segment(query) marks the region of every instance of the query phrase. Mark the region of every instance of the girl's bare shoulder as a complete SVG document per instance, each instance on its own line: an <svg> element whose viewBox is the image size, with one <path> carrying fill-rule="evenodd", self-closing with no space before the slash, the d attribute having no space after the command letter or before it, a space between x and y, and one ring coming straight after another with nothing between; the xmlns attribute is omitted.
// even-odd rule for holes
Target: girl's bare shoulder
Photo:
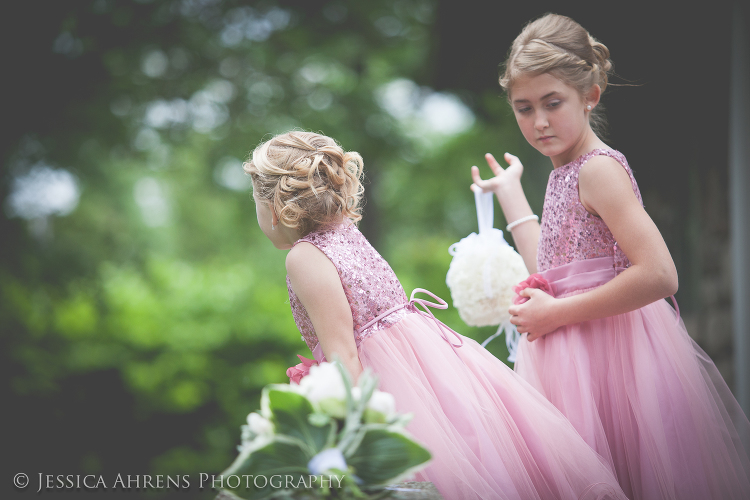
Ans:
<svg viewBox="0 0 750 500"><path fill-rule="evenodd" d="M634 192L630 176L624 165L619 162L614 158L604 155L598 155L593 157L582 166L579 172L579 196L585 208L591 212L599 214L604 205L617 204L625 202L631 202L639 203Z"/></svg>

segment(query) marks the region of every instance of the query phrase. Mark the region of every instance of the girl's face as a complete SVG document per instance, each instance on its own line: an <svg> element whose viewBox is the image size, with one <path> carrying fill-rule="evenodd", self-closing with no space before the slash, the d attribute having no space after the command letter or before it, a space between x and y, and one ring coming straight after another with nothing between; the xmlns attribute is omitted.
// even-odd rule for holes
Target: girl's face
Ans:
<svg viewBox="0 0 750 500"><path fill-rule="evenodd" d="M253 188L253 198L255 203L256 213L258 224L263 233L270 239L272 234L271 231L275 231L272 226L275 224L275 218L269 202L258 198Z"/></svg>
<svg viewBox="0 0 750 500"><path fill-rule="evenodd" d="M288 241L295 236L290 234L290 229L278 223L278 220L273 211L270 202L265 200L259 199L256 195L254 190L253 195L255 203L258 225L264 234L273 244L277 249L289 249L297 238Z"/></svg>
<svg viewBox="0 0 750 500"><path fill-rule="evenodd" d="M513 86L511 92L511 102L517 122L526 140L536 149L551 159L555 168L564 165L586 152L587 142L596 137L589 124L587 105L595 106L598 101L598 94L595 90L596 100L586 99L574 88L564 83L547 72L539 75L520 78Z"/></svg>

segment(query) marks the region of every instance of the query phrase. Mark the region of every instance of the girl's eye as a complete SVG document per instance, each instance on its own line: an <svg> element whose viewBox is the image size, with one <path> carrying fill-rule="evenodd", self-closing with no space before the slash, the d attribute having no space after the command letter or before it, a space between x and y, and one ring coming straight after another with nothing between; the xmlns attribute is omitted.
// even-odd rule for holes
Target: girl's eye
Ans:
<svg viewBox="0 0 750 500"><path fill-rule="evenodd" d="M528 107L523 107L521 108L517 108L517 112L520 113L527 113L532 108Z"/></svg>
<svg viewBox="0 0 750 500"><path fill-rule="evenodd" d="M561 101L552 101L548 103L549 108L550 107L556 107L560 105L561 103Z"/></svg>

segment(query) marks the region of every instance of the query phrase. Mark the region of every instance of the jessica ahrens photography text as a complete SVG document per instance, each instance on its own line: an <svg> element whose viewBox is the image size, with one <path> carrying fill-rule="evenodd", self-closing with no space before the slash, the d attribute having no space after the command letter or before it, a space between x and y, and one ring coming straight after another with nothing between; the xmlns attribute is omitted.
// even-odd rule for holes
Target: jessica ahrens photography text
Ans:
<svg viewBox="0 0 750 500"><path fill-rule="evenodd" d="M76 474L46 474L39 472L36 494L46 490L75 489L117 489L126 490L165 489L177 489L186 490L192 487L217 489L241 489L258 488L289 489L340 488L345 475L310 475L306 476L292 475L259 475L241 474L221 475L200 473L197 478L186 475L135 475L118 473L116 476L108 478L102 475L90 474L86 475ZM24 473L19 473L14 476L14 485L20 489L26 489L29 485L29 477Z"/></svg>

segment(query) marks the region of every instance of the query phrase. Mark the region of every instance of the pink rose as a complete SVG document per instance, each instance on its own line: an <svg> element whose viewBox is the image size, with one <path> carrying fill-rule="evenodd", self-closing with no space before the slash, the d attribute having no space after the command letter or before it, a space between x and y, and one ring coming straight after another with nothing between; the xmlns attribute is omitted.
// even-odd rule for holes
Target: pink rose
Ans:
<svg viewBox="0 0 750 500"><path fill-rule="evenodd" d="M311 367L320 363L314 359L309 359L302 356L298 354L298 357L302 362L298 364L287 369L286 373L289 378L291 383L299 384L302 378L309 374Z"/></svg>
<svg viewBox="0 0 750 500"><path fill-rule="evenodd" d="M519 296L520 292L527 288L532 288L539 289L553 297L555 296L548 281L539 274L532 274L524 281L513 287L513 290L516 294L513 300L513 304L522 304L529 300L529 297Z"/></svg>

